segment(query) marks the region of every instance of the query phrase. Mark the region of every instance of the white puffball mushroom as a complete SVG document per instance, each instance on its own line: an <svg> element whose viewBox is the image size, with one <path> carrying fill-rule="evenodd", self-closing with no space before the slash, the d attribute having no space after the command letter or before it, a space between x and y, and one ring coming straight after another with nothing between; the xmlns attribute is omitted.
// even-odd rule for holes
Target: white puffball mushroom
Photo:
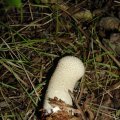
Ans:
<svg viewBox="0 0 120 120"><path fill-rule="evenodd" d="M47 112L48 114L52 112L56 112L61 109L58 106L54 108L54 107L49 104L49 98L55 99L54 98L54 97L58 97L57 98L62 100L63 101L67 104L71 105L72 107L72 99L68 91L69 90L73 92L74 87L77 81L84 75L85 71L85 70L84 66L82 62L79 58L72 56L68 56L64 57L59 61L57 66L50 80L46 93L43 107Z"/></svg>

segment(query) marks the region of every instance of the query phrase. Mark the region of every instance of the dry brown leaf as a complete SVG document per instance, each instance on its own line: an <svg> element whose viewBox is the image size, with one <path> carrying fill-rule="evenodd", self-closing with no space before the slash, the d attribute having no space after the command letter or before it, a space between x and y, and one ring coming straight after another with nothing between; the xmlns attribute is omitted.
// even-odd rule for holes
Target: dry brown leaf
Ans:
<svg viewBox="0 0 120 120"><path fill-rule="evenodd" d="M43 110L42 120L82 120L81 114L79 110L77 109L72 108L71 106L67 104L63 101L59 99L56 97L53 99L49 99L50 102L49 102L53 107L58 106L60 106L58 107L62 110L54 113L52 113L46 116L44 113L43 109L42 112ZM77 113L79 116L76 116Z"/></svg>
<svg viewBox="0 0 120 120"><path fill-rule="evenodd" d="M48 120L83 120L79 118L80 117L70 116L67 112L63 111L59 111L59 112L51 114L50 116L45 119Z"/></svg>

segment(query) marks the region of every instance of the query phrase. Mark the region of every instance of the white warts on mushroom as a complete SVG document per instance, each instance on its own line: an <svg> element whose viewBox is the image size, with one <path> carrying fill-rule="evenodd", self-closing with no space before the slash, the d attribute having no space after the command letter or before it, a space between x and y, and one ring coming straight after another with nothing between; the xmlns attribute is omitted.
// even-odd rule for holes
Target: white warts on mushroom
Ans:
<svg viewBox="0 0 120 120"><path fill-rule="evenodd" d="M85 71L85 70L84 66L82 62L79 58L72 56L68 56L64 57L59 61L57 66L50 80L47 91L46 92L43 108L45 109L47 114L49 114L53 112L56 112L62 109L59 108L59 106L53 107L49 102L49 98L55 99L54 98L56 97L61 100L65 102L67 104L71 106L72 106L72 99L68 91L69 90L73 92L74 87L77 81L84 75Z"/></svg>

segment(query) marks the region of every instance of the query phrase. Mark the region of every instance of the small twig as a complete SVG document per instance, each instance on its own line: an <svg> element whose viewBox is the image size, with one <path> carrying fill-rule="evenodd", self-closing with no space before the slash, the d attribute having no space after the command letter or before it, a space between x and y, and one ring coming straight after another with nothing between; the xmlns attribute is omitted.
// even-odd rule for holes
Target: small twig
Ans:
<svg viewBox="0 0 120 120"><path fill-rule="evenodd" d="M101 110L101 108L105 94L103 94L100 104L98 108L96 116L94 120L97 120L100 112Z"/></svg>
<svg viewBox="0 0 120 120"><path fill-rule="evenodd" d="M109 52L106 48L107 47L104 47L98 39L97 39L95 43L97 42L100 47L106 52L108 53L108 54L111 58L118 66L119 68L120 66L120 62L111 54Z"/></svg>
<svg viewBox="0 0 120 120"><path fill-rule="evenodd" d="M28 1L29 8L30 12L32 21L34 19L33 16L32 9L31 8L31 4L29 0Z"/></svg>
<svg viewBox="0 0 120 120"><path fill-rule="evenodd" d="M68 91L74 103L78 109L79 109L83 120L84 120L88 119L86 118L83 111L77 102L72 93L69 89Z"/></svg>
<svg viewBox="0 0 120 120"><path fill-rule="evenodd" d="M82 77L81 81L80 85L81 84L80 88L78 92L78 96L76 100L78 104L80 102L83 94L84 88L83 78Z"/></svg>
<svg viewBox="0 0 120 120"><path fill-rule="evenodd" d="M106 93L108 93L112 91L120 88L120 81L118 82L110 87L111 88L107 90Z"/></svg>
<svg viewBox="0 0 120 120"><path fill-rule="evenodd" d="M120 1L115 0L114 2L120 4Z"/></svg>

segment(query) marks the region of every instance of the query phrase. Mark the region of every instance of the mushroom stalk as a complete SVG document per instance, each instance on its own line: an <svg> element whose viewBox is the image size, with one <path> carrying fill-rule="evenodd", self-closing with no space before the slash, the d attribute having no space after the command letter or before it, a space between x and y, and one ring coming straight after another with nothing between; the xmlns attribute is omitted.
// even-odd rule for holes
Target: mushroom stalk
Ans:
<svg viewBox="0 0 120 120"><path fill-rule="evenodd" d="M74 87L77 81L84 75L85 71L84 65L83 64L81 60L80 59L73 56L68 56L64 57L59 61L57 66L50 80L48 88L46 92L43 108L48 112L46 113L56 112L61 109L59 107L55 107L55 108L49 104L49 98L55 99L53 98L56 97L57 97L57 98L62 100L63 101L67 104L71 105L72 107L72 101L71 97L68 92L68 90L72 91L73 92Z"/></svg>

